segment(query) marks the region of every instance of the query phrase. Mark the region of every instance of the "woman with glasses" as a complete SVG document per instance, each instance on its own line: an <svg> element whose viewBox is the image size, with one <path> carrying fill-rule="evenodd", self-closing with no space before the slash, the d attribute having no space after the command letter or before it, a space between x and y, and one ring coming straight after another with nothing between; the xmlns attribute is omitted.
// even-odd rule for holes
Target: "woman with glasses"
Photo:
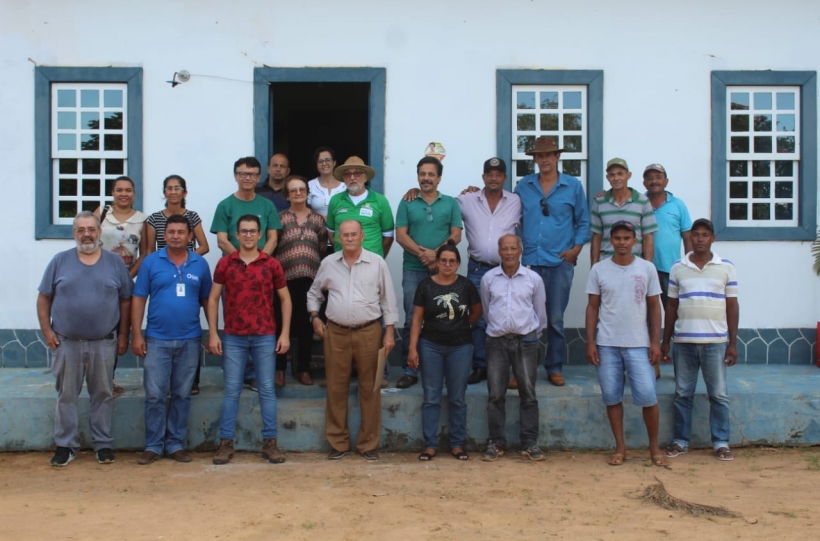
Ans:
<svg viewBox="0 0 820 541"><path fill-rule="evenodd" d="M163 180L163 191L166 201L165 208L149 216L147 220L147 252L151 253L166 246L164 234L167 218L176 214L183 215L190 223L195 236L187 247L199 255L206 255L209 251L209 245L201 223L201 219L197 213L186 208L187 185L185 179L178 175L171 175Z"/></svg>
<svg viewBox="0 0 820 541"><path fill-rule="evenodd" d="M414 309L409 341L408 366L420 369L423 392L422 426L425 449L419 456L420 461L431 461L436 455L438 444L440 405L443 385L446 380L449 409L450 452L457 460L467 460L468 456L465 450L467 410L465 396L472 364L473 351L471 325L477 321L482 312L481 301L477 289L471 281L457 273L461 260L458 249L450 240L436 250L437 273L419 283L414 299Z"/></svg>
<svg viewBox="0 0 820 541"><path fill-rule="evenodd" d="M291 330L297 344L296 367L299 382L304 385L313 385L310 369L313 329L307 309L307 293L315 277L327 245L327 232L325 219L306 205L310 195L309 185L304 177L294 175L287 178L285 182L285 195L291 207L280 212L279 216L282 227L275 255L283 268L292 302ZM276 363L275 385L281 387L285 385L285 378L288 355L278 355Z"/></svg>
<svg viewBox="0 0 820 541"><path fill-rule="evenodd" d="M336 160L334 151L329 147L324 146L318 148L314 153L314 161L316 164L319 176L309 181L308 186L310 193L308 197L307 204L314 212L326 218L331 197L346 190L346 185L342 182L336 179L333 175L336 165Z"/></svg>

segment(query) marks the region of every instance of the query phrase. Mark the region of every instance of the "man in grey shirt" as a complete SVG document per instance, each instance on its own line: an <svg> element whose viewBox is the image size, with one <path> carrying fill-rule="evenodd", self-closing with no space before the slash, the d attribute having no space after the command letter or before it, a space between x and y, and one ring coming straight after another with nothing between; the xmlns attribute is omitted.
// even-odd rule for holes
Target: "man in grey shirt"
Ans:
<svg viewBox="0 0 820 541"><path fill-rule="evenodd" d="M128 345L131 297L133 284L121 257L99 247L100 222L92 213L84 211L75 218L72 232L77 246L56 255L48 265L38 289L37 312L41 331L48 347L53 352L52 372L56 379L57 399L54 436L57 449L50 463L54 466L65 466L75 458L80 446L78 431L78 399L85 379L90 397L89 418L97 461L102 464L114 463L111 427L113 412L113 372L115 356L124 354Z"/></svg>

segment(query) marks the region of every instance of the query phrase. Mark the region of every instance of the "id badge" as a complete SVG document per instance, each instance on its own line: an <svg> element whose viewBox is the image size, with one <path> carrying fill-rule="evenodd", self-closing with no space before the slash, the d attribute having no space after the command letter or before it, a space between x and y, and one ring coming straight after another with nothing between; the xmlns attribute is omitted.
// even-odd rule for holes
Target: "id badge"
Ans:
<svg viewBox="0 0 820 541"><path fill-rule="evenodd" d="M178 283L176 286L176 296L179 297L185 297L185 284L183 283Z"/></svg>
<svg viewBox="0 0 820 541"><path fill-rule="evenodd" d="M368 217L372 217L373 215L373 210L370 208L364 208L360 209L360 216Z"/></svg>

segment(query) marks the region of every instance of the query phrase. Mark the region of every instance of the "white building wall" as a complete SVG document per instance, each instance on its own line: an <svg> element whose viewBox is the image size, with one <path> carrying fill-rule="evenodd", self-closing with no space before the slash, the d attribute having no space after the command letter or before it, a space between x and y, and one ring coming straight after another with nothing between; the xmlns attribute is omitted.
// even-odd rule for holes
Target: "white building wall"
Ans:
<svg viewBox="0 0 820 541"><path fill-rule="evenodd" d="M70 241L34 240L33 66L138 66L144 68L144 211L161 209L161 180L171 172L189 180L189 207L201 213L208 230L216 203L234 189L230 166L237 157L253 154L253 67L385 67L387 76L385 194L395 208L406 189L415 185L415 164L428 141L441 141L448 149L441 191L453 195L467 184L480 184L481 162L496 153L496 69L599 69L604 71L604 160L617 155L628 160L636 174L631 185L639 187L643 165L657 160L667 167L671 180L669 189L688 203L693 218L710 215L710 71L715 70L818 70L820 3L805 0L660 2L649 0L559 2L536 0L419 0L412 2L302 0L295 2L244 0L234 2L165 0L117 1L0 0L0 201L0 229L6 233L0 258L0 328L37 328L34 300L42 271L55 252L71 247ZM737 263L741 284L741 327L812 327L817 320L817 279L812 273L808 242L717 242L715 251ZM582 328L589 254L586 250L577 270L566 326ZM173 89L165 82L181 68L195 74L191 81ZM400 289L401 250L396 244L388 260ZM218 258L215 237L210 235L212 268Z"/></svg>

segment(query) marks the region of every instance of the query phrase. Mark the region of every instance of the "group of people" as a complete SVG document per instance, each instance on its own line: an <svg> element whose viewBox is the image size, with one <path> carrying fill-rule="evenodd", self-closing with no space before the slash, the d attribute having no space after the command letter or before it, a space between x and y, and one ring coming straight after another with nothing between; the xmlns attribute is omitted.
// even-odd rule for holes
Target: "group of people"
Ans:
<svg viewBox="0 0 820 541"><path fill-rule="evenodd" d="M539 171L520 179L513 193L504 189L508 171L502 158L492 158L483 163L483 189L470 187L454 198L438 191L444 168L438 157L424 156L417 164L418 187L401 200L395 218L386 198L368 187L376 172L355 155L338 167L332 148L316 150L317 179L291 175L287 157L276 153L267 164L268 179L261 183L262 165L253 157L237 159L233 171L238 190L219 203L211 227L222 255L213 274L201 256L209 250L198 214L185 208L186 182L175 174L164 181L167 208L148 217L132 209L134 183L122 176L113 184L114 203L99 213L79 213L72 228L77 247L57 255L47 268L38 292L38 315L43 334L53 352L58 394L53 465L65 466L79 451L77 400L85 375L91 398L90 417L94 449L99 463L113 463L111 428L114 362L129 346L145 363L145 449L137 461L146 465L165 455L182 463L192 460L184 448L191 394L196 394L201 351L200 306L206 309L209 351L222 355L225 385L216 465L232 459L237 409L243 385L259 391L264 459L277 464L286 458L277 446L276 387L285 386L287 361L292 358L299 383L311 386L310 355L313 333L323 338L327 392L325 431L332 460L351 453L347 406L352 373L357 373L361 420L355 450L367 460L378 460L381 419L380 388L389 385L378 366L394 347L398 312L391 274L384 260L396 240L403 250L402 287L405 322L401 330L403 373L395 385L403 390L422 381L423 462L437 454L441 393L447 385L450 451L457 460L466 460L466 386L487 380L489 439L481 460L494 461L505 454L506 391L517 387L520 399L520 453L534 461L546 458L539 446L539 413L535 387L542 332L548 342L544 362L549 383L562 387L567 350L563 321L579 253L590 239L592 266L587 287L587 358L596 368L617 448L608 463L620 465L626 456L622 424L624 379L629 377L634 403L643 408L652 460L657 466L689 450L693 391L701 368L710 395L712 438L717 458L731 461L725 369L736 361L737 284L733 265L710 251L715 229L707 219L692 224L684 204L667 191L666 169L655 163L644 169L645 194L628 187L629 166L618 157L606 164L611 189L596 196L590 209L581 181L558 170L561 150L550 137L540 137L530 153ZM675 439L663 452L659 446L654 364L671 361L670 344L675 337ZM462 229L468 240L467 278L458 275ZM661 304L665 310L665 333L661 341ZM223 334L218 333L220 300L224 322ZM680 258L681 239L687 255Z"/></svg>

